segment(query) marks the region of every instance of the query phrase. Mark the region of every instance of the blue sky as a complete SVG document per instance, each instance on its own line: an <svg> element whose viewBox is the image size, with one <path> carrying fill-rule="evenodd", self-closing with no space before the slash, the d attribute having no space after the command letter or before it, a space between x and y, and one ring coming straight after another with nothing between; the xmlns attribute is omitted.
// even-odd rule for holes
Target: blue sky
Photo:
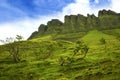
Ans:
<svg viewBox="0 0 120 80"><path fill-rule="evenodd" d="M13 37L17 34L21 35L26 39L28 38L33 31L37 30L40 24L44 23L45 24L50 20L54 18L60 19L60 20L64 22L64 17L65 15L76 14L81 14L86 15L88 13L92 14L93 12L96 16L98 11L98 10L103 9L109 9L113 10L117 12L120 12L119 3L120 5L120 0L0 0L0 39L5 39L7 37Z"/></svg>
<svg viewBox="0 0 120 80"><path fill-rule="evenodd" d="M75 0L0 0L0 22L7 22L13 20L11 21L18 19L16 20L27 17L31 18L35 18L35 17L48 15L58 13L56 12L61 12L63 8L71 3L75 3ZM109 0L98 0L98 2L95 1L97 0L89 0L90 4L90 7L94 8L96 7L107 6L111 5L111 1Z"/></svg>
<svg viewBox="0 0 120 80"><path fill-rule="evenodd" d="M102 7L109 6L113 3L112 2L111 0L88 0L90 1L90 5L92 8L97 7Z"/></svg>
<svg viewBox="0 0 120 80"><path fill-rule="evenodd" d="M0 0L0 6L1 4L0 9L0 22L4 22L13 20L20 19L24 17L28 17L33 18L37 17L39 15L43 16L44 15L48 15L53 14L57 12L61 12L64 7L71 3L74 3L74 0Z"/></svg>

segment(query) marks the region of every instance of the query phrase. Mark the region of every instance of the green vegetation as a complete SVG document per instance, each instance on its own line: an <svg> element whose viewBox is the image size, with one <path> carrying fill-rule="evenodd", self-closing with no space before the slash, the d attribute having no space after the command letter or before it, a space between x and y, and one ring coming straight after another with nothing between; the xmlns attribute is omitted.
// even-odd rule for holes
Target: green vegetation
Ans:
<svg viewBox="0 0 120 80"><path fill-rule="evenodd" d="M82 54L84 54L83 58L85 58L87 53L89 49L87 45L85 44L83 44L85 43L81 41L77 41L76 44L76 46L74 50L74 55L72 56L76 55L80 50Z"/></svg>
<svg viewBox="0 0 120 80"><path fill-rule="evenodd" d="M52 23L52 25L56 25L55 22L58 25L63 25L63 23L54 20L53 22L49 22L49 26L51 27L48 32L44 33L48 27L46 25L42 25L41 29L39 27L39 31L34 34L31 38L34 38L24 41L20 41L23 38L20 36L15 37L18 41L18 42L11 41L7 44L3 45L0 46L0 80L119 80L120 78L120 42L119 38L120 34L120 28L112 29L100 29L99 27L99 30L96 28L93 29L89 28L88 31L71 31L76 29L77 28L74 29L75 24L71 23L69 23L69 16L66 16L67 19L65 24L72 24L73 29L68 32L67 31L68 26L64 29L63 33L56 32L56 30L60 30L59 27L55 28L54 31L55 34L51 33L52 34L47 34L51 32L51 31L55 26L51 26ZM14 58L7 49L11 50L11 47L5 47L11 45L16 49L19 50L19 57L20 61L16 63L13 59ZM79 15L80 20L87 20L81 15ZM101 18L103 16L101 15L106 15L105 13L101 12L99 12ZM112 14L116 15L116 13L112 12L113 13L109 13L110 16ZM79 23L80 25L84 25L86 23ZM72 16L72 20L73 19L77 18L74 16ZM93 14L90 19L95 17ZM42 30L44 32L38 32ZM71 21L75 22L74 20ZM12 53L14 53L13 50ZM96 24L91 24L94 25Z"/></svg>
<svg viewBox="0 0 120 80"><path fill-rule="evenodd" d="M79 38L76 38L76 41L70 41L58 39L55 40L50 37L44 38L44 37L33 39L34 40L22 41L20 43L20 54L19 56L21 61L17 64L13 62L12 58L7 51L3 51L3 46L1 46L2 53L0 50L0 64L1 62L0 69L0 80L48 80L96 80L100 80L98 79L105 80L111 80L116 79L114 80L119 80L120 69L120 59L119 61L120 55L120 41L116 38L117 36L106 34L100 31L99 31L94 30L89 32L84 36ZM101 38L102 40L103 36L106 42L106 51L104 48L104 44L101 44L100 40ZM84 56L84 52L86 50L88 49L86 56L85 58ZM76 54L74 51L77 47L79 50ZM87 46L89 47L85 47L85 45ZM81 50L82 48L84 51ZM107 29L106 32L108 31ZM73 37L75 36L70 36Z"/></svg>
<svg viewBox="0 0 120 80"><path fill-rule="evenodd" d="M1 43L2 41L5 45L4 46L5 51L7 51L11 54L9 55L12 55L13 59L15 62L19 62L20 61L19 57L20 45L20 41L22 40L22 36L18 35L17 34L16 39L9 37L11 38L6 38L6 40L1 40Z"/></svg>
<svg viewBox="0 0 120 80"><path fill-rule="evenodd" d="M98 12L98 16L97 18L94 14L85 16L79 14L77 15L69 15L69 16L67 15L65 16L64 23L63 23L57 19L53 19L50 21L48 21L47 25L41 24L39 28L38 27L38 31L33 32L31 36L30 35L29 39L32 39L45 36L48 35L60 35L72 33L85 32L87 32L93 30L103 30L118 29L120 26L120 14L118 13L116 13L110 10L106 11L107 10L103 10Z"/></svg>

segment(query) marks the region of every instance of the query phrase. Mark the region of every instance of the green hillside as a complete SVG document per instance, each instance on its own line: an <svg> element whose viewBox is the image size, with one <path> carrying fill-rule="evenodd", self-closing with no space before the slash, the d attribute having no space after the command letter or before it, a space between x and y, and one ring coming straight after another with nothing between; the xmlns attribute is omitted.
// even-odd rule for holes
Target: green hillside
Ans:
<svg viewBox="0 0 120 80"><path fill-rule="evenodd" d="M120 29L114 30L110 30L114 34L106 34L102 32L108 32L110 31L108 30L104 31L93 30L86 33L87 34L82 37L77 35L73 35L77 33L56 36L56 40L52 39L52 37L48 36L40 38L32 39L34 40L24 41L20 43L22 44L21 49L23 47L27 47L27 49L21 50L20 55L21 62L18 63L14 63L9 53L5 51L0 53L0 64L1 62L0 69L0 80L48 80L119 80L120 78L120 59L119 61L120 55L120 42L116 34L116 37L114 33L117 33L117 31L120 32ZM89 50L86 57L84 58L82 58L83 54L80 52L74 56L73 57L74 52L73 51L76 45L75 43L77 40L81 40L85 42L89 47ZM106 41L106 49L104 48L104 44L101 44L99 40L102 38L104 38ZM71 38L69 41L69 36L76 38L76 41L71 41ZM61 40L62 37L67 35L67 40ZM65 61L63 65L61 67L61 62L64 61Z"/></svg>
<svg viewBox="0 0 120 80"><path fill-rule="evenodd" d="M0 80L119 80L120 78L120 26L118 22L114 23L115 19L117 22L119 18L120 21L120 15L114 12L104 10L99 12L98 18L93 15L88 15L88 18L84 17L85 16L79 15L77 17L77 22L74 18L76 19L76 16L73 15L65 17L65 23L62 23L58 20L49 21L47 25L40 25L43 27L39 27L38 31L34 32L30 37L29 40L22 41L21 42L19 37L16 39L20 40L17 42L9 43L4 45L0 45ZM109 20L108 18L112 19L112 16L114 20ZM99 22L94 22L98 20L102 20ZM16 61L17 56L18 57L19 57L18 61ZM83 21L82 23L78 22L78 21ZM57 26L56 28L56 24L57 22ZM107 24L105 23L106 20ZM88 26L87 28L85 27Z"/></svg>

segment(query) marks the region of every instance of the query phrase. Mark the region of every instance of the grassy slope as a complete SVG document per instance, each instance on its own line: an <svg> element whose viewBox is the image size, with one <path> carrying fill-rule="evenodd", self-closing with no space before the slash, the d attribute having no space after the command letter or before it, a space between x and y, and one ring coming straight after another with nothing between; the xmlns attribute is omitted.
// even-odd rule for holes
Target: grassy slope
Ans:
<svg viewBox="0 0 120 80"><path fill-rule="evenodd" d="M20 43L27 49L22 50L21 53L21 62L16 64L17 63L12 62L12 59L8 52L0 52L0 64L1 62L0 69L0 80L119 80L120 78L120 52L120 42L118 38L120 30L120 29L116 29L116 30L99 31L95 30L89 32L81 38L81 36L79 32L78 34L76 33L66 34L54 36L48 36L27 41ZM75 39L78 40L83 40L89 47L90 48L88 53L85 59L78 59L82 57L81 53L80 53L73 57L70 55L73 55L73 49L75 45ZM51 54L50 56L46 58L42 51L47 51L49 46L52 47L50 53ZM102 38L105 38L107 42L107 45L106 43L107 48L106 49L104 48L105 46L100 44L99 40ZM66 63L64 66L60 66L60 62L59 61L60 57L64 57L62 58L66 59ZM67 59L68 57L72 57L73 61L72 63L67 63ZM65 37L65 41L60 39L64 39ZM73 39L71 41L71 38L75 38ZM111 32L111 34L108 33ZM55 37L54 39L52 38Z"/></svg>

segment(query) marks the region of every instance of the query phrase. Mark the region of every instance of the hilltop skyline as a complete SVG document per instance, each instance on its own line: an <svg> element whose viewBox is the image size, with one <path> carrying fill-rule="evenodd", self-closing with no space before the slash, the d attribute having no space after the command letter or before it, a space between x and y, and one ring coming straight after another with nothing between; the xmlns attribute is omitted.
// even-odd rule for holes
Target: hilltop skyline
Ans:
<svg viewBox="0 0 120 80"><path fill-rule="evenodd" d="M32 1L26 0L0 0L0 39L5 39L7 37L13 37L17 34L22 35L26 40L30 35L30 34L38 28L41 23L46 24L47 22L48 21L52 19L58 19L64 22L64 16L66 15L75 14L80 14L87 15L87 13L92 14L94 13L97 17L98 10L105 9L110 9L116 12L120 12L119 6L120 2L120 0L85 0L84 1L80 0L66 0L68 1L62 0L30 0Z"/></svg>

